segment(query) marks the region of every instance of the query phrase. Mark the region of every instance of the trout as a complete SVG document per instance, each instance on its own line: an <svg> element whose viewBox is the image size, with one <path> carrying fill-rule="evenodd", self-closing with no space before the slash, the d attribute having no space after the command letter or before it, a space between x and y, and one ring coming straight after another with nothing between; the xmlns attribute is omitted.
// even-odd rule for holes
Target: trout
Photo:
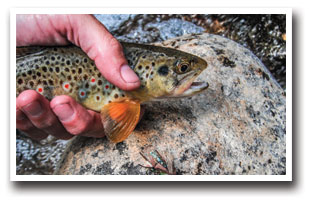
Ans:
<svg viewBox="0 0 310 201"><path fill-rule="evenodd" d="M208 82L193 82L196 78L207 66L207 62L201 58L197 56L170 48L149 45L129 43L122 43L124 53L129 65L140 78L141 84L138 89L131 91L124 91L118 88L106 80L101 74L92 60L78 47L74 46L52 47L17 47L16 54L16 97L23 91L31 89L35 90L49 100L58 95L69 95L86 108L100 112L106 135L112 142L120 142L126 139L132 132L138 123L140 112L140 106L143 102L166 98L191 96L200 92L208 88Z"/></svg>

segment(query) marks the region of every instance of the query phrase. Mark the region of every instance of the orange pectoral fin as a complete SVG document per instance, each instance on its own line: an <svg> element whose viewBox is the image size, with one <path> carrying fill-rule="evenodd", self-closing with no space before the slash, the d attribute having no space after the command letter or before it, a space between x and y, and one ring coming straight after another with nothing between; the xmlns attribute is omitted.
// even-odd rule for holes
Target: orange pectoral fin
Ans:
<svg viewBox="0 0 310 201"><path fill-rule="evenodd" d="M121 102L113 102L106 105L102 108L101 113L102 122L105 129L105 132L107 136L111 141L116 143L125 140L132 132L136 126L139 120L140 112L140 103L136 101L130 100L125 100Z"/></svg>

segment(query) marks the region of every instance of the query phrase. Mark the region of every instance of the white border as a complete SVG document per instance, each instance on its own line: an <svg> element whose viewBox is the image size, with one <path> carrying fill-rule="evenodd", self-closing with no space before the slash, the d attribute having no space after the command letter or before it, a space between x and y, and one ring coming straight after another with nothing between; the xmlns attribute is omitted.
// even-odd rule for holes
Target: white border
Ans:
<svg viewBox="0 0 310 201"><path fill-rule="evenodd" d="M155 7L151 8L65 8L17 8L11 9L10 18L10 93L10 180L13 181L292 181L292 9L290 8L168 8ZM111 175L16 175L16 114L15 110L16 100L16 76L14 76L16 72L16 14L68 14L97 14L101 13L108 14L159 14L165 14L169 13L180 14L199 14L203 13L212 14L286 14L286 89L286 175L198 175Z"/></svg>

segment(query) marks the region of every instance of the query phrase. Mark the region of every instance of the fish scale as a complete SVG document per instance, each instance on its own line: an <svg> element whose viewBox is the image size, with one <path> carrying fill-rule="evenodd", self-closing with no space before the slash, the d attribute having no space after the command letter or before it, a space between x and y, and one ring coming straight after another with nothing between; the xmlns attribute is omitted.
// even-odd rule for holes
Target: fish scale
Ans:
<svg viewBox="0 0 310 201"><path fill-rule="evenodd" d="M205 83L196 83L191 87L194 80L207 66L206 62L197 56L173 49L148 45L128 43L122 43L124 53L129 65L139 77L141 84L138 89L131 91L123 91L106 80L101 74L94 63L80 48L75 46L53 47L18 47L16 53L16 97L22 92L29 89L35 90L49 100L58 95L68 95L87 108L96 111L101 112L102 121L106 130L108 138L114 142L118 142L127 138L134 128L137 123L140 111L140 103L157 99L186 96L195 94L202 91L209 86Z"/></svg>

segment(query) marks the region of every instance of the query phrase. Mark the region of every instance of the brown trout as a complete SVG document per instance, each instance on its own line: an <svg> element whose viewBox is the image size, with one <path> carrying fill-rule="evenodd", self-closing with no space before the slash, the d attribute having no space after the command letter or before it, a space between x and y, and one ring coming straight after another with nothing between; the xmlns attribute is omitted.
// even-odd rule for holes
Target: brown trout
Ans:
<svg viewBox="0 0 310 201"><path fill-rule="evenodd" d="M134 129L138 121L140 113L140 104L144 102L159 99L174 97L190 96L200 92L208 88L208 83L202 82L194 82L195 78L207 67L207 62L200 58L191 54L169 48L147 45L128 43L122 43L124 53L129 65L139 77L141 82L141 87L133 91L123 91L107 81L101 74L91 59L79 48L75 46L53 47L18 47L16 53L16 97L24 90L32 89L41 94L49 100L58 95L69 95L82 105L89 109L100 112L107 137L114 142L120 142L126 139Z"/></svg>

